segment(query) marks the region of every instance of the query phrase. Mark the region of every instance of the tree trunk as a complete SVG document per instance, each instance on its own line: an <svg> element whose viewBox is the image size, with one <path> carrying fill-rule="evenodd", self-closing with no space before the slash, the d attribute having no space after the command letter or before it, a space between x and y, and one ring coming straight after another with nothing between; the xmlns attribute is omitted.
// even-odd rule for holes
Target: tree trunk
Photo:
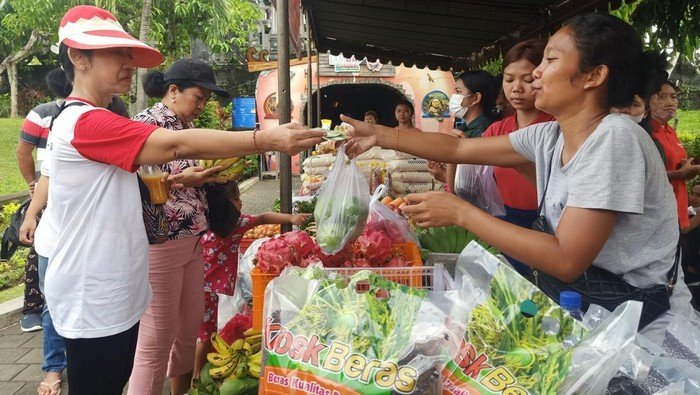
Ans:
<svg viewBox="0 0 700 395"><path fill-rule="evenodd" d="M9 63L7 67L9 83L10 83L10 101L11 103L10 118L18 118L18 84L17 67L17 63Z"/></svg>
<svg viewBox="0 0 700 395"><path fill-rule="evenodd" d="M667 71L669 75L669 78L673 73L679 61L680 55L680 51L674 51L671 56L668 63L669 67Z"/></svg>
<svg viewBox="0 0 700 395"><path fill-rule="evenodd" d="M21 49L16 52L9 55L0 63L0 74L2 74L8 67L11 63L17 63L22 60L34 54L36 50L34 47L39 37L36 31L32 31L30 36L27 42Z"/></svg>
<svg viewBox="0 0 700 395"><path fill-rule="evenodd" d="M39 37L36 31L32 31L26 44L19 50L7 56L0 64L0 75L6 71L7 69L8 79L10 86L11 108L10 117L14 118L18 117L18 92L17 69L17 64L23 60L34 54L36 50L35 45Z"/></svg>
<svg viewBox="0 0 700 395"><path fill-rule="evenodd" d="M143 0L142 6L141 23L140 25L139 40L146 43L149 43L149 36L152 4L152 0ZM146 72L144 68L137 69L136 104L136 112L139 112L147 108L147 98L143 87L143 83Z"/></svg>

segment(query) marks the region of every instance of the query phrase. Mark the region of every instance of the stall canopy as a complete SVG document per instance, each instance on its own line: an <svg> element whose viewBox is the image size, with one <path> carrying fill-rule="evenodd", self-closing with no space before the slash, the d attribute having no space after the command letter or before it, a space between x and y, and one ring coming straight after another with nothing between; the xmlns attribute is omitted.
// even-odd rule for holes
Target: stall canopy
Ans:
<svg viewBox="0 0 700 395"><path fill-rule="evenodd" d="M570 17L587 11L615 9L620 6L621 0L436 0L303 0L302 4L308 12L315 41L320 52L352 54L359 58L365 57L409 66L462 70L475 67L497 56L520 40L549 34Z"/></svg>

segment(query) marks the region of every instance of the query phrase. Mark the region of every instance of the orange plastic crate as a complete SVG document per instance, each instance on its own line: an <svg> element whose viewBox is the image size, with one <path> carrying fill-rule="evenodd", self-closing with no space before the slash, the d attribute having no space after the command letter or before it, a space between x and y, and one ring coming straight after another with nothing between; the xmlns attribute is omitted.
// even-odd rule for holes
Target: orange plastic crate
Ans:
<svg viewBox="0 0 700 395"><path fill-rule="evenodd" d="M242 238L239 243L239 254L244 254L250 246L256 239L244 238Z"/></svg>
<svg viewBox="0 0 700 395"><path fill-rule="evenodd" d="M394 282L405 285L421 289L424 285L424 272L419 250L415 243L410 243L396 244L393 247L393 252L403 255L406 259L411 261L412 265L405 267L392 267L388 268L384 267L374 268L330 268L326 269L346 275L351 275L360 270L371 270L376 269L377 274L381 275ZM278 275L262 273L256 266L250 273L252 281L253 317L253 327L256 329L262 329L263 318L264 298L265 290L268 283Z"/></svg>
<svg viewBox="0 0 700 395"><path fill-rule="evenodd" d="M262 329L263 318L264 298L265 290L268 283L278 275L262 273L257 267L254 267L250 273L252 281L252 297L253 329Z"/></svg>

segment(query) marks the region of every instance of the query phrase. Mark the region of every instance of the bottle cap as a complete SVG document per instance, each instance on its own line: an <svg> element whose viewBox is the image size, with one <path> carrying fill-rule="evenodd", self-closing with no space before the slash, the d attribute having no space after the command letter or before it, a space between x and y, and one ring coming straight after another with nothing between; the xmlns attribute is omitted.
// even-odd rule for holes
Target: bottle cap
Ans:
<svg viewBox="0 0 700 395"><path fill-rule="evenodd" d="M581 296L578 292L572 291L562 291L560 294L559 303L561 307L567 309L572 310L581 309L582 303Z"/></svg>

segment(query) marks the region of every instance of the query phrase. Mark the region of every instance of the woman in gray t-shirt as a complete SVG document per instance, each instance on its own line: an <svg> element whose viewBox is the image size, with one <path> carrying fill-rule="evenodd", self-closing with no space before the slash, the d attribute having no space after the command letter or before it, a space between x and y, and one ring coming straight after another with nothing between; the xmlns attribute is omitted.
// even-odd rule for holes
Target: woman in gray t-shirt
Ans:
<svg viewBox="0 0 700 395"><path fill-rule="evenodd" d="M396 130L340 117L354 127L346 152L357 154L375 145L398 150L434 161L483 164L517 168L536 178L540 199L549 180L543 212L554 234L548 234L518 227L495 218L453 195L437 192L409 195L404 212L422 227L458 225L469 229L505 253L565 282L575 281L592 265L617 274L632 285L644 288L667 282L666 273L672 268L679 234L675 212L674 198L666 178L663 165L652 141L642 128L623 116L610 113L610 107L627 107L647 81L665 72L653 68L649 53L643 53L641 40L633 28L616 17L600 14L576 16L549 39L542 63L534 70L535 107L554 116L558 121L534 125L506 136L483 139L455 140L448 135ZM689 294L680 273L671 301L671 310L647 326L643 332L658 340L667 325L671 313L677 313L700 325L698 318L690 306Z"/></svg>

